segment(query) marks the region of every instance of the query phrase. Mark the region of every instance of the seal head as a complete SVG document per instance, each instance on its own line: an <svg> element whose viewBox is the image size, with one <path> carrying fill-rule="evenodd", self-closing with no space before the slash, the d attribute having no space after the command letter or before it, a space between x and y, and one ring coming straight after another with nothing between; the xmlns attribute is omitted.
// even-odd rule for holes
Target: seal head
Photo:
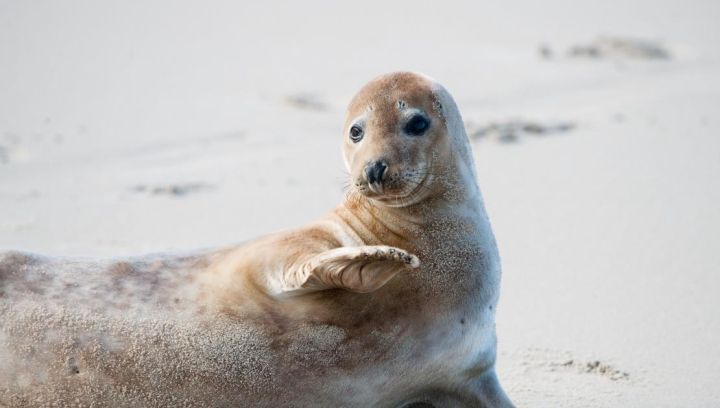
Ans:
<svg viewBox="0 0 720 408"><path fill-rule="evenodd" d="M448 189L448 181L452 181L454 186L465 185L467 180L474 184L474 177L470 177L461 183L457 178L459 170L448 165L457 161L453 156L460 152L465 174L474 176L472 163L463 127L457 129L449 127L448 112L458 115L457 122L462 123L454 103L445 90L433 80L415 73L401 72L378 77L363 87L352 100L347 111L344 132L343 153L346 166L350 173L351 183L356 192L386 206L397 207L410 206L429 198L445 193Z"/></svg>

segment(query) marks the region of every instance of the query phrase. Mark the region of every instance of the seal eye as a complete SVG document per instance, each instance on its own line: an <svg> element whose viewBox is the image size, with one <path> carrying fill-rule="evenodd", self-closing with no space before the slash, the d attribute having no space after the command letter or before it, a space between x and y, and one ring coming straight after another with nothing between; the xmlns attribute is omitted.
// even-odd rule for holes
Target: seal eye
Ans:
<svg viewBox="0 0 720 408"><path fill-rule="evenodd" d="M423 134L429 127L430 121L422 115L415 115L409 120L405 126L404 130L407 134L415 136L419 136Z"/></svg>
<svg viewBox="0 0 720 408"><path fill-rule="evenodd" d="M350 128L350 139L355 143L359 142L363 137L363 130L358 126L355 125Z"/></svg>

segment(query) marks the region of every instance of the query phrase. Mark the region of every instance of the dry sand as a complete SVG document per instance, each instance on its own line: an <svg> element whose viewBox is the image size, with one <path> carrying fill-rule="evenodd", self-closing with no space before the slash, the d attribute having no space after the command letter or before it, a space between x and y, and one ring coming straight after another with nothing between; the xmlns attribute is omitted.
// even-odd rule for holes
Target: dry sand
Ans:
<svg viewBox="0 0 720 408"><path fill-rule="evenodd" d="M236 243L267 232L304 224L340 201L345 174L338 149L344 106L357 88L378 73L415 69L437 78L455 95L473 136L479 177L504 261L503 294L498 314L499 374L508 393L520 407L720 407L720 300L720 182L720 24L720 3L709 1L518 1L489 4L449 2L392 3L368 1L348 5L302 2L242 5L237 2L0 1L0 248L28 250L53 255L115 256L164 251L180 251Z"/></svg>

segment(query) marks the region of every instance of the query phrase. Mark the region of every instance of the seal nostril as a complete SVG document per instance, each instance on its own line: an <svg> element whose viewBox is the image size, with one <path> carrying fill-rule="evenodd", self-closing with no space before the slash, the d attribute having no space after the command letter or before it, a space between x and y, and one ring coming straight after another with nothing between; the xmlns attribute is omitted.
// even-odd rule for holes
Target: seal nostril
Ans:
<svg viewBox="0 0 720 408"><path fill-rule="evenodd" d="M384 178L387 167L387 164L383 161L376 161L370 163L366 166L365 171L368 183L372 184L376 184L382 182Z"/></svg>

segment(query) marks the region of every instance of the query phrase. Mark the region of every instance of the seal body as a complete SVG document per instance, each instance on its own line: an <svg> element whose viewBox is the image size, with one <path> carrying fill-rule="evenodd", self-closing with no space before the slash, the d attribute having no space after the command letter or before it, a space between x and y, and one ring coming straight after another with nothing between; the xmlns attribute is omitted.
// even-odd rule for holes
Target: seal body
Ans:
<svg viewBox="0 0 720 408"><path fill-rule="evenodd" d="M58 260L11 252L0 256L0 406L98 405L103 406L182 406L399 407L425 403L431 406L511 406L495 376L495 315L500 283L500 259L477 185L469 144L455 102L439 84L419 74L395 73L377 78L364 87L351 102L345 123L343 153L352 181L346 200L320 220L298 230L267 236L237 247L183 256L160 256L99 262Z"/></svg>

